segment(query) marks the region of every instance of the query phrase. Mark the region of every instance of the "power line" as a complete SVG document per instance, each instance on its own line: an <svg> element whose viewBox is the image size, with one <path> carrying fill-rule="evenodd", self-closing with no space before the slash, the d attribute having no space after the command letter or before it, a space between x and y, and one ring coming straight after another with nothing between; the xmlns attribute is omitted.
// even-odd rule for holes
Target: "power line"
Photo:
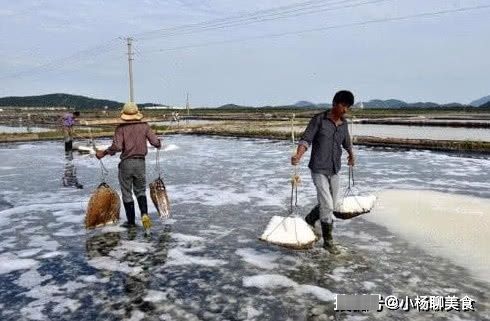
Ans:
<svg viewBox="0 0 490 321"><path fill-rule="evenodd" d="M138 40L146 40L156 37L182 35L243 25L286 18L327 11L331 11L384 1L393 1L391 0L372 0L364 2L358 2L361 0L311 0L290 5L261 10L231 17L213 20L201 23L179 26L171 28L138 34ZM120 40L124 40L127 38L117 37L105 43L82 50L71 55L60 59L55 59L42 65L18 72L16 72L0 77L1 80L7 79L18 78L55 70L69 64L77 64L88 58L99 56L116 48L119 44ZM167 31L167 35L156 35L163 31ZM340 4L347 4L343 6L331 7Z"/></svg>
<svg viewBox="0 0 490 321"><path fill-rule="evenodd" d="M159 29L136 34L134 36L140 39L146 40L146 37L152 34L172 32L188 29L197 28L210 25L231 21L249 16L249 17L285 9L308 5L316 3L321 3L326 1L324 0L315 0L311 1L308 1L285 6L276 7L252 12L248 12L237 15L224 18L215 19L198 23L196 23L166 28ZM331 2L333 0L327 0L327 2Z"/></svg>
<svg viewBox="0 0 490 321"><path fill-rule="evenodd" d="M220 41L203 43L176 47L167 48L155 50L143 51L140 53L151 53L169 51L180 50L200 47L204 47L223 44L234 43L253 40L269 38L273 38L285 36L294 35L305 33L316 32L338 29L352 27L363 26L378 23L397 21L407 20L415 18L420 18L444 15L449 13L473 11L484 9L489 9L490 5L482 5L478 6L468 7L463 8L443 10L434 12L428 12L410 15L388 18L377 19L329 26L316 28L299 30L295 31L272 34L261 35L257 36L235 39Z"/></svg>
<svg viewBox="0 0 490 321"><path fill-rule="evenodd" d="M76 64L91 57L99 56L116 48L121 40L126 40L121 37L112 39L105 43L94 46L77 52L69 56L62 58L52 60L39 66L1 76L0 75L0 80L11 79L18 78L55 70L69 64ZM171 30L174 32L178 32L189 31L189 28L210 28L225 27L224 23L237 22L236 18L251 17L258 17L266 13L270 14L301 7L329 3L331 3L335 0L313 0L286 6L272 8L264 10L255 11L244 15L213 20L201 23L174 27L166 30ZM137 37L143 37L163 30L158 30L150 32L142 33ZM339 2L354 1L352 0L343 0ZM221 23L221 25L216 25L217 21Z"/></svg>
<svg viewBox="0 0 490 321"><path fill-rule="evenodd" d="M353 8L365 5L373 4L393 0L372 0L363 2L358 0L342 0L335 2L329 1L328 3L308 2L308 6L303 6L297 5L292 9L289 5L286 10L282 9L274 9L266 10L265 14L260 11L254 12L246 15L229 18L210 21L199 24L189 25L155 31L137 35L138 39L143 40L193 34L213 30L246 25L271 21L288 18L339 10L344 9Z"/></svg>
<svg viewBox="0 0 490 321"><path fill-rule="evenodd" d="M257 11L242 15L226 18L213 20L206 22L175 27L167 29L163 29L139 34L139 40L144 40L151 39L151 35L156 38L158 32L167 32L167 36L171 36L194 33L211 30L231 27L298 16L326 11L331 11L346 8L350 8L389 0L373 0L369 1L352 3L353 0L345 0L334 2L332 0L326 1L322 1L316 0L263 10ZM302 30L235 39L174 47L147 51L143 51L143 53L161 52L167 51L178 50L254 40L259 39L280 37L290 35L331 30L350 27L360 26L384 22L406 20L414 18L418 18L435 16L458 12L471 11L490 8L490 4L478 6L444 10L390 18L377 19L343 24ZM70 63L75 64L79 63L88 58L99 56L116 48L119 44L121 38L119 37L102 44L85 49L63 58L53 60L40 66L0 77L1 80L20 77L54 70ZM340 4L346 4L343 6L331 7ZM325 7L320 10L313 10L321 7ZM325 8L326 4L330 6Z"/></svg>
<svg viewBox="0 0 490 321"><path fill-rule="evenodd" d="M99 56L116 48L119 43L119 38L115 38L110 40L105 43L94 46L77 52L69 56L62 58L58 59L54 59L49 62L36 67L21 71L13 73L0 77L0 80L16 78L39 73L55 70L61 67L70 63L75 64L87 59L87 58Z"/></svg>

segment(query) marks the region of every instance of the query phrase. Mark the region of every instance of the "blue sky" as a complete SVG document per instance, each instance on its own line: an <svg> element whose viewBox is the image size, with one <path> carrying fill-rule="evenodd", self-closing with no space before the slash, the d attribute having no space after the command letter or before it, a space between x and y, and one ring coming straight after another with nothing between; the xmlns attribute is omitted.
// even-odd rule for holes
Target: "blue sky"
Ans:
<svg viewBox="0 0 490 321"><path fill-rule="evenodd" d="M128 96L126 45L120 37L134 35L136 53L134 62L135 96L137 102L156 102L175 105L184 105L186 92L190 92L191 104L195 106L216 106L228 103L257 106L287 104L301 100L328 102L337 89L351 89L359 100L396 98L410 102L423 101L466 103L489 94L490 8L427 17L343 27L338 26L360 22L477 6L490 5L489 0L277 0L273 1L221 0L164 0L114 1L94 0L4 1L0 9L0 77L2 81L0 96L32 95L62 92L125 101ZM243 14L292 5L288 16L263 22L246 24L227 21L222 28L213 30L185 29L181 26L237 16L243 18ZM330 27L335 28L314 32L294 33L301 30ZM177 28L173 35L161 29ZM293 33L275 37L267 35Z"/></svg>

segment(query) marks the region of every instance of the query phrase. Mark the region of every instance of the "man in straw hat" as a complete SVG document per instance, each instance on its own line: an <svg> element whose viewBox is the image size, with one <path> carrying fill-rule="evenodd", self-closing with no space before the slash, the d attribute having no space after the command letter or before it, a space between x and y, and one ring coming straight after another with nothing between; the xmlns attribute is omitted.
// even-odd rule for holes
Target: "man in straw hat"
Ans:
<svg viewBox="0 0 490 321"><path fill-rule="evenodd" d="M96 156L99 160L107 155L113 155L121 151L119 167L119 181L122 193L122 197L127 218L126 227L131 227L135 226L135 207L132 194L133 190L141 212L143 226L147 229L151 226L151 221L148 215L146 192L146 182L145 157L147 154L147 139L151 145L157 148L161 148L161 143L159 139L151 129L148 123L140 121L143 117L134 102L127 102L123 107L120 118L125 121L116 128L112 145L104 151L97 151Z"/></svg>
<svg viewBox="0 0 490 321"><path fill-rule="evenodd" d="M342 147L348 151L348 165L354 166L354 155L352 151L352 145L346 121L344 115L354 103L354 95L349 91L343 90L336 93L333 99L332 105L332 109L325 111L314 116L310 121L301 139L298 144L297 152L291 159L292 165L297 165L309 146L312 145L312 150L310 160L308 165L311 171L312 179L316 188L319 207L319 215L312 211L305 219L308 224L314 226L316 220L320 219L324 243L323 247L333 254L340 254L339 250L335 247L332 236L333 226L333 212L338 200L338 194L340 186L340 182L338 174L341 166L341 161Z"/></svg>

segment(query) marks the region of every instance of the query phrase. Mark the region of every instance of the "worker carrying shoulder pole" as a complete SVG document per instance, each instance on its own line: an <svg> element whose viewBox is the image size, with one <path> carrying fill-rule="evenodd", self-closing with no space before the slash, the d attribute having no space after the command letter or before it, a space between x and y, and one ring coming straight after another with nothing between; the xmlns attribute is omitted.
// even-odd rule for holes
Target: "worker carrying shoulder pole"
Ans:
<svg viewBox="0 0 490 321"><path fill-rule="evenodd" d="M73 147L73 127L76 123L76 118L80 116L80 112L76 111L72 113L70 112L65 113L62 117L61 122L63 131L65 147L65 152L71 152Z"/></svg>
<svg viewBox="0 0 490 321"><path fill-rule="evenodd" d="M144 225L151 225L151 220L149 220L146 193L146 181L145 158L147 154L147 139L151 145L157 148L161 148L161 143L159 139L146 122L141 122L143 116L139 111L137 105L133 102L129 102L124 105L120 118L128 123L119 124L115 131L112 145L104 151L97 151L96 156L99 160L107 155L113 155L121 151L119 167L119 180L127 221L124 225L126 227L131 227L135 226L135 207L132 194L134 191L140 210L143 224L146 230L149 226Z"/></svg>
<svg viewBox="0 0 490 321"><path fill-rule="evenodd" d="M313 182L316 188L319 207L319 215L312 211L305 219L308 224L314 227L316 220L320 219L324 243L323 247L333 254L339 254L339 250L335 247L332 236L333 226L333 212L335 207L338 202L338 198L340 183L338 174L341 166L341 161L342 147L348 151L348 166L354 166L354 155L352 151L352 144L344 115L353 104L354 100L353 94L349 91L342 90L336 93L333 99L332 105L332 109L325 111L314 116L310 121L298 145L296 154L291 159L292 165L297 165L305 152L312 144L312 151L308 167L310 168Z"/></svg>

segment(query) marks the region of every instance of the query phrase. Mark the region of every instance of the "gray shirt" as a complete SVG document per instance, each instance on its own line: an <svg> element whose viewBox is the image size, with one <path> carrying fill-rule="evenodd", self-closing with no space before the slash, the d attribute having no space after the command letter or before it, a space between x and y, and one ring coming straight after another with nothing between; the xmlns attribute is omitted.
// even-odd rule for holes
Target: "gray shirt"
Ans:
<svg viewBox="0 0 490 321"><path fill-rule="evenodd" d="M312 150L310 160L308 166L312 172L328 175L337 174L340 170L341 164L342 146L348 151L352 145L348 129L348 125L346 120L342 117L342 124L336 126L334 122L328 118L328 111L315 115L310 121L299 143L308 148L312 144Z"/></svg>

